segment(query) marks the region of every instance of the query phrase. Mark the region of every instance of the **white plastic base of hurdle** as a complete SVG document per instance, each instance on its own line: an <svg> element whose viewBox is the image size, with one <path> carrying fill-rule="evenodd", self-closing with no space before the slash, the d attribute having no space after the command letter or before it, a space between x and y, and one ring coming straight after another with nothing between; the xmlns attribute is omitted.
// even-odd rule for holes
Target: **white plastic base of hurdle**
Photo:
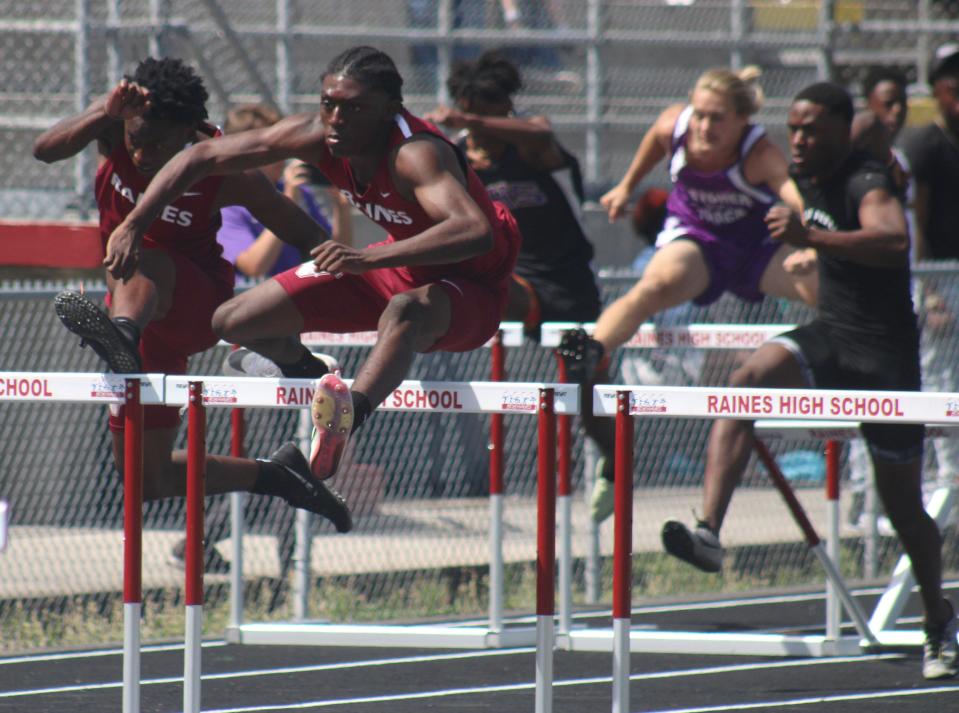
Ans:
<svg viewBox="0 0 959 713"><path fill-rule="evenodd" d="M183 697L184 713L200 713L201 675L201 654L203 609L202 605L189 605L185 607L186 627L184 662L184 682Z"/></svg>
<svg viewBox="0 0 959 713"><path fill-rule="evenodd" d="M822 635L745 634L716 632L702 633L685 631L643 630L632 629L629 633L629 649L631 653L645 653L807 657L813 658L855 655L862 652L859 635L831 640ZM616 641L614 629L578 630L557 637L557 648L570 651L615 652Z"/></svg>
<svg viewBox="0 0 959 713"><path fill-rule="evenodd" d="M343 625L316 623L251 623L226 630L226 640L232 643L251 644L353 646L488 649L533 646L536 642L536 631L535 627L509 628L496 632L484 627L470 627L415 625Z"/></svg>
<svg viewBox="0 0 959 713"><path fill-rule="evenodd" d="M555 644L555 627L553 615L537 615L536 632L535 681L535 713L551 713L552 709L553 665L553 651Z"/></svg>
<svg viewBox="0 0 959 713"><path fill-rule="evenodd" d="M122 707L123 713L140 713L140 641L141 603L124 603L124 610L123 682Z"/></svg>
<svg viewBox="0 0 959 713"><path fill-rule="evenodd" d="M613 675L612 708L613 713L630 713L629 702L630 698L629 685L631 644L631 623L630 618L621 618L615 617L613 621Z"/></svg>

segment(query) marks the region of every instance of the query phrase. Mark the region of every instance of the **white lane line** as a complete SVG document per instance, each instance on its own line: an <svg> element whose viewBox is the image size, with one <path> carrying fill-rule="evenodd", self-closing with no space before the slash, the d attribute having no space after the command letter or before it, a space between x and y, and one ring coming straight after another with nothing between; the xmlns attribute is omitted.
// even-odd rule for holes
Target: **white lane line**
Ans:
<svg viewBox="0 0 959 713"><path fill-rule="evenodd" d="M450 689L398 694L387 694L346 699L309 701L296 703L208 710L206 713L257 713L267 711L280 711L310 708L323 708L370 703L389 703L466 695L483 695L493 693L525 691L535 689L535 682ZM738 672L814 666L827 664L852 663L905 658L900 654L880 654L876 655L841 657L826 659L782 661L657 672L631 675L630 681L683 678L693 676L713 675ZM555 681L554 687L567 687L587 685L611 684L612 676L596 677Z"/></svg>
<svg viewBox="0 0 959 713"><path fill-rule="evenodd" d="M675 709L663 709L649 713L719 713L725 711L736 711L770 709L830 703L920 696L959 692L959 685L930 688L877 691L854 694L842 694L831 696L823 696L752 703L739 703L730 705Z"/></svg>
<svg viewBox="0 0 959 713"><path fill-rule="evenodd" d="M87 658L96 658L123 654L123 649L105 649L99 650L61 652L43 654L30 654L14 657L0 658L0 665L69 660ZM183 642L173 644L167 644L145 645L141 646L141 653L149 653L184 650ZM208 641L201 644L202 648L215 648L228 645L226 641Z"/></svg>
<svg viewBox="0 0 959 713"><path fill-rule="evenodd" d="M396 665L426 663L472 658L479 658L534 653L536 648L530 647L522 648L416 656L325 664L308 665L289 667L251 670L202 675L201 679L206 681L291 674ZM0 692L0 699L122 688L122 681L107 682ZM184 681L182 676L148 679L142 680L140 686L174 684L180 684Z"/></svg>

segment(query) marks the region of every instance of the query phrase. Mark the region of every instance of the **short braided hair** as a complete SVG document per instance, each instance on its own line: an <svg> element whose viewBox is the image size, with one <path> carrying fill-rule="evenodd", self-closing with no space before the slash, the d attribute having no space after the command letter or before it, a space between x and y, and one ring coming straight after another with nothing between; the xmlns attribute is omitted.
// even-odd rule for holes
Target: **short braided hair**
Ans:
<svg viewBox="0 0 959 713"><path fill-rule="evenodd" d="M344 75L372 88L382 91L391 99L403 102L402 90L403 80L394 62L386 53L369 46L356 46L341 53L332 59L322 77L333 75Z"/></svg>

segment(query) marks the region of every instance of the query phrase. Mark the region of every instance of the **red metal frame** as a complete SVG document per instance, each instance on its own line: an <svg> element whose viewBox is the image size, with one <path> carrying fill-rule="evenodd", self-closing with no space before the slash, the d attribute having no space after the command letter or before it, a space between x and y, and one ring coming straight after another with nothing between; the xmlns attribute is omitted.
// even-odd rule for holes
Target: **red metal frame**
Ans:
<svg viewBox="0 0 959 713"><path fill-rule="evenodd" d="M630 400L630 391L617 391L616 431L615 438L616 447L614 483L614 560L613 583L613 618L629 619L631 615L632 554L633 444L633 419L629 412Z"/></svg>
<svg viewBox="0 0 959 713"><path fill-rule="evenodd" d="M205 446L206 428L206 413L203 401L203 382L189 381L186 504L186 554L185 563L186 577L185 588L186 606L203 604L203 533L206 450Z"/></svg>
<svg viewBox="0 0 959 713"><path fill-rule="evenodd" d="M124 602L128 604L133 603L142 603L142 539L143 509L143 456L142 449L143 427L143 409L140 398L140 379L125 379L124 431Z"/></svg>

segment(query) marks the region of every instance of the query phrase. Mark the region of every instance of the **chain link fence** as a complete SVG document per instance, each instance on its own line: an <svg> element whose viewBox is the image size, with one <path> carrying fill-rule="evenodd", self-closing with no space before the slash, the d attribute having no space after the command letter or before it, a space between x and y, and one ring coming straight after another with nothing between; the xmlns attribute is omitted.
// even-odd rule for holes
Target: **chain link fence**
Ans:
<svg viewBox="0 0 959 713"><path fill-rule="evenodd" d="M92 154L53 166L43 166L29 156L33 138L59 118L78 111L147 55L180 55L197 67L211 92L210 116L220 122L231 104L266 100L289 112L316 110L323 67L338 52L357 43L373 43L392 55L405 79L406 103L415 114L425 112L446 98L444 80L453 62L493 47L506 50L521 65L527 82L518 102L520 109L550 116L566 146L582 159L585 175L594 195L622 175L642 134L665 106L683 99L699 73L712 66L758 64L768 101L759 119L780 135L788 99L809 82L827 77L846 83L858 94L857 81L869 63L897 64L907 71L917 94L927 93L925 60L934 46L959 34L959 5L954 1L924 0L521 0L517 18L505 18L501 0L279 0L267 3L242 0L8 0L0 6L0 216L22 218L92 217Z"/></svg>
<svg viewBox="0 0 959 713"><path fill-rule="evenodd" d="M959 34L959 4L929 0L564 0L520 2L520 18L507 19L498 0L276 0L270 3L237 0L8 0L0 5L0 217L39 220L92 218L93 154L48 167L33 160L29 150L36 135L61 117L78 111L147 55L182 55L197 67L211 93L210 116L219 121L238 102L269 101L290 112L317 109L321 71L334 53L358 43L373 43L392 55L404 76L406 104L418 114L445 100L444 78L454 60L503 46L521 63L526 82L518 107L550 116L563 143L581 158L593 197L622 175L643 133L663 108L684 98L699 73L713 65L761 65L767 102L759 118L781 142L787 102L798 89L819 78L835 78L855 89L869 63L894 63L906 70L916 95L926 92L925 59L934 46ZM338 620L377 619L425 614L482 612L485 606L487 419L436 414L380 413L365 428L352 453L351 483L339 483L357 509L357 531L337 537L327 523L316 523L313 564L318 580L311 614ZM70 629L79 645L112 637L103 623L119 612L122 496L102 407L21 403L0 409L0 494L12 504L11 548L0 559L0 649L26 649L61 640ZM729 522L746 521L748 529L725 578L692 577L685 568L671 568L656 546L638 550L636 596L818 582L822 578L757 467L751 463ZM698 499L709 422L650 419L637 424L636 487L655 530L664 517L684 517ZM56 286L7 286L0 291L0 367L5 370L98 372L100 363L62 329L49 305ZM534 419L507 418L507 516L508 606L528 613L533 602L535 455ZM249 616L289 616L287 564L294 511L269 499L251 499L247 506ZM740 353L679 350L618 353L613 374L625 382L723 386ZM182 573L169 560L183 532L183 502L150 503L145 510L145 586L153 620L177 606ZM754 307L726 298L709 309L688 308L661 319L709 323L795 323L808 317L803 308L770 300ZM421 356L408 378L483 380L489 376L489 353ZM297 436L297 413L250 410L246 449L254 458ZM778 456L799 453L796 485L809 506L822 501L817 479L822 443L778 444ZM508 354L509 379L553 381L556 367L550 351L530 343ZM229 453L229 415L218 408L209 415L209 452ZM191 373L217 374L226 351L218 349L194 358ZM334 350L348 376L356 373L366 349L346 346ZM861 575L862 539L846 539L852 575ZM613 300L632 280L610 275L603 282L605 300ZM576 436L574 468L579 500L583 490L582 438ZM211 574L206 589L213 603L224 599L225 577ZM210 497L208 517L221 523L226 500ZM894 539L882 538L879 559L886 562L898 552ZM582 550L577 551L578 601L584 602ZM585 538L585 507L577 504L577 542ZM147 628L146 639L180 635L180 631ZM952 334L938 355L956 353Z"/></svg>
<svg viewBox="0 0 959 713"><path fill-rule="evenodd" d="M487 487L487 416L380 412L356 438L349 461L335 482L355 507L357 529L349 535L336 535L326 521L315 521L312 563L315 581L310 615L340 620L372 620L452 613L480 615L485 611L488 553ZM113 464L104 406L7 403L0 412L0 494L12 504L10 547L0 558L0 629L7 649L26 649L54 641L78 627L71 642L89 643L111 635L106 623L87 631L79 623L120 616L116 606L122 585L122 486ZM725 576L700 575L660 553L657 527L667 517L685 518L698 503L710 421L682 419L640 419L636 426L637 579L633 595L640 597L817 583L822 576L758 464L750 463L724 532L731 554ZM0 318L6 338L0 342L0 363L5 371L94 372L101 368L96 357L60 326L50 300L59 286L7 286L0 291ZM529 612L534 602L532 563L535 559L535 418L507 418L506 528L507 606ZM289 618L294 511L280 501L252 496L247 505L248 535L243 546L249 618ZM670 349L618 352L611 378L617 383L723 386L743 352ZM178 605L184 575L171 556L184 531L184 501L175 498L145 506L144 573L148 621L160 620ZM659 316L661 323L794 324L810 317L806 308L771 298L754 306L725 297L711 308L682 307ZM825 531L822 442L771 444L819 528ZM487 380L491 355L486 351L419 356L408 378L435 380ZM262 457L297 435L299 412L249 409L245 446L250 457ZM582 436L574 429L576 601L587 600L584 566L588 535ZM529 342L507 351L507 378L517 381L552 381L557 377L552 351ZM208 497L208 538L229 559L226 496ZM212 408L208 414L208 452L230 453L229 411ZM847 526L844 535L847 575L863 576L863 539ZM217 374L227 350L218 347L192 359L191 374ZM362 347L331 347L347 375L355 374L367 351ZM226 599L226 576L213 572L206 577L207 596L214 607ZM613 274L601 280L607 303L632 285L632 277ZM895 538L882 537L878 557L884 567L900 552ZM601 530L602 554L611 553L612 533L610 521ZM159 625L145 630L145 639L180 635ZM855 518L852 493L843 492L847 520ZM954 334L940 352L956 353ZM957 568L946 544L947 566ZM210 627L222 626L223 618L211 617ZM600 601L610 596L608 576Z"/></svg>

